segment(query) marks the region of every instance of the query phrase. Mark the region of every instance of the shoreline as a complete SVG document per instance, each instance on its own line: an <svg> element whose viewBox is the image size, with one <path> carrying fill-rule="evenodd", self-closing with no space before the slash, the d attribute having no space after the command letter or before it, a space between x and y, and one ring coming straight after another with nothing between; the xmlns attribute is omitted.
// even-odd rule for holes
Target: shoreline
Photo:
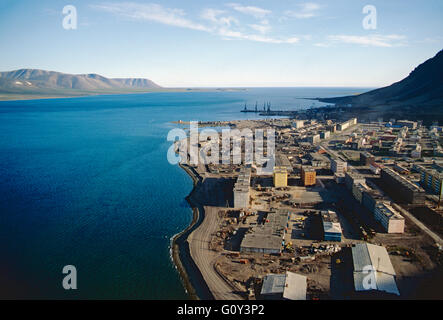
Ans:
<svg viewBox="0 0 443 320"><path fill-rule="evenodd" d="M173 236L171 243L171 251L172 259L180 276L186 291L191 300L212 299L214 298L195 263L190 254L189 247L187 240L189 235L201 224L204 219L204 210L192 201L192 196L196 191L201 180L201 178L198 174L193 172L183 164L179 163L180 168L184 170L193 181L193 188L186 198L192 209L193 213L193 217L189 225L182 231ZM194 278L189 274L193 273Z"/></svg>
<svg viewBox="0 0 443 320"><path fill-rule="evenodd" d="M95 96L129 95L132 94L159 93L167 93L190 92L230 92L245 91L248 89L240 88L220 88L216 87L212 88L197 88L167 88L151 89L136 91L129 91L101 92L97 92L73 94L60 95L42 94L34 94L6 93L0 93L0 102L28 101L37 100L45 100L62 99L79 98Z"/></svg>

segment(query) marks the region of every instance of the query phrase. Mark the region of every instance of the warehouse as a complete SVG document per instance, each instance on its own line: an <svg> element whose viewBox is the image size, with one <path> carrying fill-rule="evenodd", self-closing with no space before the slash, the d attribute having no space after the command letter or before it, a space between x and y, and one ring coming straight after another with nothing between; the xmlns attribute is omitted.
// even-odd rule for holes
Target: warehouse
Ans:
<svg viewBox="0 0 443 320"><path fill-rule="evenodd" d="M306 300L307 282L307 277L302 275L287 271L285 274L269 274L264 277L261 292L263 299L270 300L280 299L291 300Z"/></svg>
<svg viewBox="0 0 443 320"><path fill-rule="evenodd" d="M320 212L322 219L324 238L325 241L341 241L342 233L342 231L340 223L337 216L336 212L330 210L326 210Z"/></svg>
<svg viewBox="0 0 443 320"><path fill-rule="evenodd" d="M289 213L283 210L281 211L268 213L264 219L264 223L253 227L246 233L241 243L240 250L242 252L257 252L271 254L280 253L282 247L283 241L288 225Z"/></svg>
<svg viewBox="0 0 443 320"><path fill-rule="evenodd" d="M400 295L396 283L396 274L391 262L387 251L385 247L375 245L367 243L361 243L353 245L352 249L353 271L354 289L356 293L373 293L378 291L384 293L396 295ZM370 280L376 280L373 282Z"/></svg>

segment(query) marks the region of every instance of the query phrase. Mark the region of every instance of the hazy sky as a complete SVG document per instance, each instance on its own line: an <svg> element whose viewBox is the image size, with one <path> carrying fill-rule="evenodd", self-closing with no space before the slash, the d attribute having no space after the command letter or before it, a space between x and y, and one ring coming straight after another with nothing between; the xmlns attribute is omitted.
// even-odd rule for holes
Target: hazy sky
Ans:
<svg viewBox="0 0 443 320"><path fill-rule="evenodd" d="M433 56L443 48L443 0L372 0L368 1L352 0L306 1L284 0L243 0L223 2L219 0L115 1L46 0L34 1L0 0L0 70L5 71L23 68L37 68L72 73L96 73L109 77L146 77L164 86L365 86L372 87L388 85L405 77L415 66ZM77 30L67 30L62 27L64 5L74 5L77 10ZM362 12L365 5L373 5L377 11L377 29L364 29L362 22L366 15Z"/></svg>

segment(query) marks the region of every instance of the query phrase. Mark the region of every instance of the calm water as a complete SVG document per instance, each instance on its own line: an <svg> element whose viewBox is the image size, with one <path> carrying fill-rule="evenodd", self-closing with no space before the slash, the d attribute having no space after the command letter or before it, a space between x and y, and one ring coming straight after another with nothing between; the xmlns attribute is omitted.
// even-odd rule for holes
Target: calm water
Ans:
<svg viewBox="0 0 443 320"><path fill-rule="evenodd" d="M246 101L251 109L257 100L261 108L265 100L270 101L275 109L292 109L310 107L314 102L297 98L336 96L362 92L366 89L314 88L276 88L272 89L252 89L240 92L209 92L158 93L28 101L0 102L0 297L45 298L116 298L177 299L188 298L170 257L169 249L171 237L185 228L192 218L192 213L184 199L192 187L191 179L178 167L167 163L166 154L170 144L166 139L167 132L176 126L170 121L179 120L222 120L254 118L259 116L238 112ZM61 284L63 278L62 269L65 265L75 265L78 273L78 290L65 291Z"/></svg>

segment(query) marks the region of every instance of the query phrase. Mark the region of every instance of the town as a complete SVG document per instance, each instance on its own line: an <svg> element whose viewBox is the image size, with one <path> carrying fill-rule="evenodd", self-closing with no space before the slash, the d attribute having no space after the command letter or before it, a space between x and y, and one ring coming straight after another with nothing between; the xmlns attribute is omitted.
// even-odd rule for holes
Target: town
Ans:
<svg viewBox="0 0 443 320"><path fill-rule="evenodd" d="M439 288L431 276L442 266L442 210L440 206L443 176L443 157L440 134L443 128L435 124L426 127L421 121L398 120L394 119L361 122L356 118L326 120L322 117L308 119L294 118L205 122L198 123L204 127L229 127L235 129L275 129L275 164L270 175L257 174L260 166L242 161L238 163L210 163L203 161L191 165L189 156L180 165L193 177L195 186L188 200L201 217L197 219L195 230L188 235L189 253L209 290L206 297L218 299L283 299L298 300L315 299L432 298ZM198 142L200 157L209 156L218 139L207 139ZM242 155L248 154L248 144L242 144ZM231 147L242 137L232 137Z"/></svg>

